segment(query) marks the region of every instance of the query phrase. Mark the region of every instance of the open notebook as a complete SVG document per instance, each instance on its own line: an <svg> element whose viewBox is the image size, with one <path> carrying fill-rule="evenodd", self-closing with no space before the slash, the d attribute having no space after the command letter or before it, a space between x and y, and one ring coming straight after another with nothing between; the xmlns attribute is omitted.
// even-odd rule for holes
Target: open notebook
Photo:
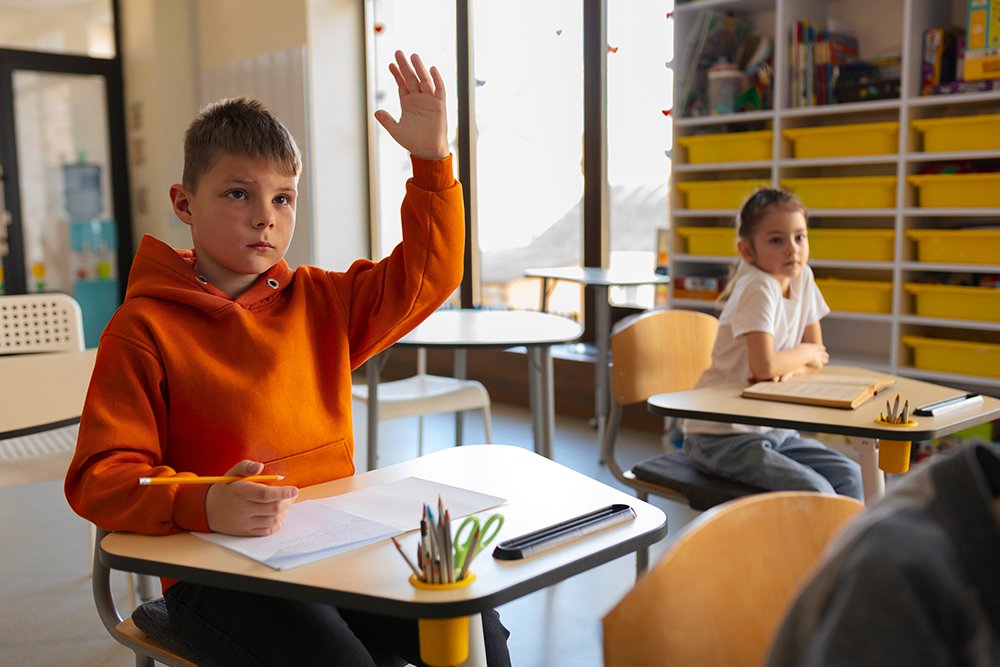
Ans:
<svg viewBox="0 0 1000 667"><path fill-rule="evenodd" d="M278 570L287 569L325 558L419 528L424 503L436 505L439 494L453 519L485 510L503 504L505 499L415 477L409 477L389 483L361 489L349 493L318 500L303 501L292 506L281 529L272 535L264 537L240 537L214 533L193 533L198 536Z"/></svg>
<svg viewBox="0 0 1000 667"><path fill-rule="evenodd" d="M875 396L878 391L895 383L895 378L880 376L865 376L830 374L795 376L785 382L775 382L771 381L759 382L743 390L741 396L748 398L848 409L853 409Z"/></svg>

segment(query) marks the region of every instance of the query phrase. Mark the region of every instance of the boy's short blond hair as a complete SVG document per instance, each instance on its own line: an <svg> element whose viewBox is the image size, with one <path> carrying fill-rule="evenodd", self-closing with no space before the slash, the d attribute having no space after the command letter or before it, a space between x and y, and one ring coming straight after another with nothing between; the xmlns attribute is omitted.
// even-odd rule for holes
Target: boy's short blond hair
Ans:
<svg viewBox="0 0 1000 667"><path fill-rule="evenodd" d="M183 185L194 193L200 179L212 167L223 153L267 160L283 175L298 176L302 165L301 154L292 135L262 102L251 97L243 96L221 100L204 107L189 127L185 135Z"/></svg>

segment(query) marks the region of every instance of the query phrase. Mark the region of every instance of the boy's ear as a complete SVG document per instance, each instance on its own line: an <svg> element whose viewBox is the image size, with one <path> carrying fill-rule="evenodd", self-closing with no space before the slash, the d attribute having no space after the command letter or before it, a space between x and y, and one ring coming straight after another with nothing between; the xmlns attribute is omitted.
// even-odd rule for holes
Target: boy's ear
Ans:
<svg viewBox="0 0 1000 667"><path fill-rule="evenodd" d="M192 224L192 213L190 209L191 199L191 195L183 185L175 183L171 185L169 193L175 215L184 223L190 225Z"/></svg>

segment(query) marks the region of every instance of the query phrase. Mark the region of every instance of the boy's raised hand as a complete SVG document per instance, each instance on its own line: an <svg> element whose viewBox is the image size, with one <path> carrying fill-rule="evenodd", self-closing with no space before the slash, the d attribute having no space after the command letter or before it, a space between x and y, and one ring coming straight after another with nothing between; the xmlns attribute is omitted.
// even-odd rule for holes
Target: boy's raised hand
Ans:
<svg viewBox="0 0 1000 667"><path fill-rule="evenodd" d="M237 536L265 536L276 532L283 524L286 515L298 493L298 489L293 486L270 486L254 482L237 482L212 484L206 495L206 517L210 531ZM260 474L264 467L262 463L245 460L235 465L225 474L229 475L246 476Z"/></svg>
<svg viewBox="0 0 1000 667"><path fill-rule="evenodd" d="M388 66L398 86L401 114L398 122L386 110L379 110L374 114L377 120L401 146L416 157L426 159L442 159L450 153L447 135L447 119L444 82L436 67L431 67L429 73L416 53L411 56L412 65L407 61L402 51L395 51L396 62Z"/></svg>

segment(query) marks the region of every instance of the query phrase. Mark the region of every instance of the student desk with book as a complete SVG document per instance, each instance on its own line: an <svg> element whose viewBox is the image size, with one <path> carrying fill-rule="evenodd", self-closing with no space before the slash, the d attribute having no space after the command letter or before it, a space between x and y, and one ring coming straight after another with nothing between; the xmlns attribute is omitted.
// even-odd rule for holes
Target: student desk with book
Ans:
<svg viewBox="0 0 1000 667"><path fill-rule="evenodd" d="M500 349L522 346L527 347L529 391L535 451L549 458L553 457L554 423L554 386L551 346L578 340L583 328L572 320L551 314L526 311L463 309L439 309L395 344L401 347L453 349L455 354L455 377L465 379L466 349ZM377 358L366 364L366 379L368 387L367 421L368 467L372 468L377 454L378 414L377 394L380 377L380 364ZM461 443L460 430L460 415L455 418L459 432L457 442Z"/></svg>
<svg viewBox="0 0 1000 667"><path fill-rule="evenodd" d="M326 601L340 606L409 618L440 619L478 615L482 610L498 606L655 543L667 533L666 517L660 509L522 448L499 445L476 445L444 449L423 457L301 490L299 500L317 499L416 477L504 498L507 502L488 511L503 513L505 520L494 545L606 505L625 503L635 510L635 519L613 525L520 560L494 560L487 549L471 565L476 579L468 586L446 591L421 590L408 583L410 571L389 538L321 560L282 571L273 569L186 532L162 537L115 532L102 540L99 554L102 563L112 568L293 599ZM477 623L470 624L470 658L466 664L483 665L481 633L476 637ZM411 551L420 535L410 532L399 538L405 550ZM419 523L421 507L414 507L414 527Z"/></svg>
<svg viewBox="0 0 1000 667"><path fill-rule="evenodd" d="M882 389L875 398L850 409L836 408L742 397L745 386L736 385L698 389L652 396L648 401L648 409L655 414L673 417L755 425L848 436L860 454L866 502L870 503L884 495L884 477L878 462L878 441L924 441L947 435L1000 417L1000 399L984 395L981 402L975 402L931 416L915 415L916 424L908 427L878 423L880 413L886 412L886 398L893 399L898 393L912 408L967 393L961 390L903 377L889 376L860 368L829 366L814 377L821 378L825 374L848 374L895 379L894 383Z"/></svg>

